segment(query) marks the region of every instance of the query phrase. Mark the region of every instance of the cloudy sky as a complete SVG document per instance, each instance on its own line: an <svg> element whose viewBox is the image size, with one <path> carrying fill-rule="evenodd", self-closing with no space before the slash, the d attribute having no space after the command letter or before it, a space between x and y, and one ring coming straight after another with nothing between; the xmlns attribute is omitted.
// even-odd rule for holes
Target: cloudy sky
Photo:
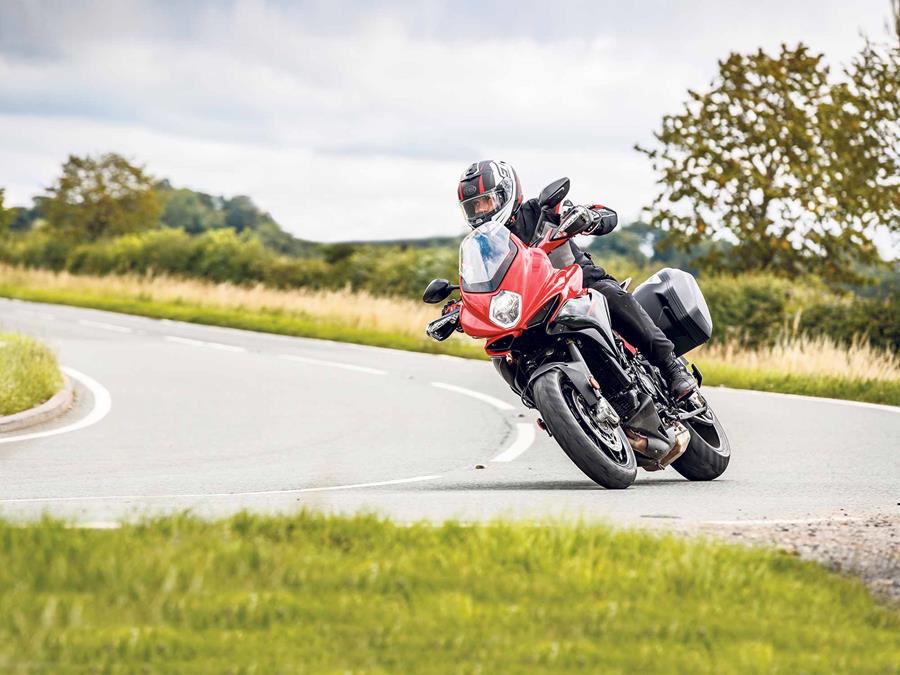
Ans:
<svg viewBox="0 0 900 675"><path fill-rule="evenodd" d="M468 162L485 158L503 158L517 167L528 194L563 174L572 178L574 199L604 202L631 219L653 197L653 176L644 158L631 150L634 142L647 142L663 114L677 111L689 87L704 87L716 73L716 60L729 53L804 41L837 65L849 58L861 44L860 32L881 38L889 11L889 0L709 0L622 2L423 0L417 2L265 1L201 2L1 0L0 5L0 183L12 204L24 205L53 181L67 155L117 151L145 165L150 173L182 185L217 194L247 194L297 236L324 241L458 234L465 229L455 199L456 181Z"/></svg>

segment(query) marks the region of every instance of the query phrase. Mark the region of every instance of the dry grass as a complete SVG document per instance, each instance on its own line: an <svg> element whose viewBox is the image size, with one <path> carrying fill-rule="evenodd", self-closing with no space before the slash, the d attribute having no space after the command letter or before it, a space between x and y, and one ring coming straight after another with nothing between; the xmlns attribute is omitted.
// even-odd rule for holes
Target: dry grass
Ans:
<svg viewBox="0 0 900 675"><path fill-rule="evenodd" d="M260 285L240 286L228 283L217 284L201 281L160 276L148 277L129 275L92 276L0 265L0 280L12 285L90 294L99 294L153 301L193 303L225 309L248 309L307 315L338 320L353 327L420 337L426 324L438 315L435 307L411 300L373 296L364 292L317 290L277 290Z"/></svg>
<svg viewBox="0 0 900 675"><path fill-rule="evenodd" d="M776 371L786 375L832 376L852 379L900 382L900 359L896 353L874 348L858 339L849 346L841 345L826 336L811 337L795 336L781 340L773 346L754 349L749 349L734 341L706 346L690 354L691 358L708 363L726 364L740 369Z"/></svg>

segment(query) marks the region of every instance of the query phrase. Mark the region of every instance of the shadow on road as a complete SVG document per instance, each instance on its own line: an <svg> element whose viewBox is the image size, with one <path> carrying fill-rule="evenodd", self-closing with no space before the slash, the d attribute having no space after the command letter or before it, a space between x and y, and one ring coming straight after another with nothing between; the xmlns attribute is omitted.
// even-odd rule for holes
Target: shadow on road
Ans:
<svg viewBox="0 0 900 675"><path fill-rule="evenodd" d="M570 491L603 490L601 487L589 480L545 480L490 482L450 483L433 482L419 486L417 490L432 491ZM636 480L632 487L645 487L662 486L677 483L688 484L684 478L650 479L642 479Z"/></svg>

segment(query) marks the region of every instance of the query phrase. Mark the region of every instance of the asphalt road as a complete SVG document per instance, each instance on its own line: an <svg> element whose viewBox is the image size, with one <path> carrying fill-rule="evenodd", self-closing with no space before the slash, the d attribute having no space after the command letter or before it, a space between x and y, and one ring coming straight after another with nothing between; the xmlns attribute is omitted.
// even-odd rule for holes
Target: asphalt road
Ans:
<svg viewBox="0 0 900 675"><path fill-rule="evenodd" d="M715 388L705 391L733 440L733 458L724 476L711 483L689 483L673 471L640 474L634 486L624 491L605 491L583 476L552 440L534 426L535 413L524 408L487 363L150 319L97 311L0 299L0 327L36 336L52 346L75 379L77 403L64 417L38 428L0 435L0 517L31 518L46 512L91 523L182 509L205 515L221 515L241 510L290 511L306 506L339 511L369 510L401 519L579 517L660 524L862 517L900 512L900 409Z"/></svg>

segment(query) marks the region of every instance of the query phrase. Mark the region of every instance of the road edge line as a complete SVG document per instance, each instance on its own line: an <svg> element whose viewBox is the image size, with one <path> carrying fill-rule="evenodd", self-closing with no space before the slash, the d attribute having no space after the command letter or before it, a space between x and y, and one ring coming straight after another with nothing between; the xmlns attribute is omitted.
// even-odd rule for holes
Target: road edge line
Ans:
<svg viewBox="0 0 900 675"><path fill-rule="evenodd" d="M216 493L199 493L144 495L116 495L16 498L0 499L0 504L54 502L124 500L179 499L195 499L224 498L244 496L259 496L289 494L300 494L318 492L347 490L396 485L440 479L443 475L437 474L430 474L421 476L372 482L329 486L238 492Z"/></svg>
<svg viewBox="0 0 900 675"><path fill-rule="evenodd" d="M91 377L72 368L64 366L61 369L63 373L78 381L90 391L93 397L93 407L87 415L74 423L61 427L39 432L33 432L0 438L0 444L48 437L79 430L90 426L100 421L110 412L112 405L112 399L108 390L102 385Z"/></svg>

